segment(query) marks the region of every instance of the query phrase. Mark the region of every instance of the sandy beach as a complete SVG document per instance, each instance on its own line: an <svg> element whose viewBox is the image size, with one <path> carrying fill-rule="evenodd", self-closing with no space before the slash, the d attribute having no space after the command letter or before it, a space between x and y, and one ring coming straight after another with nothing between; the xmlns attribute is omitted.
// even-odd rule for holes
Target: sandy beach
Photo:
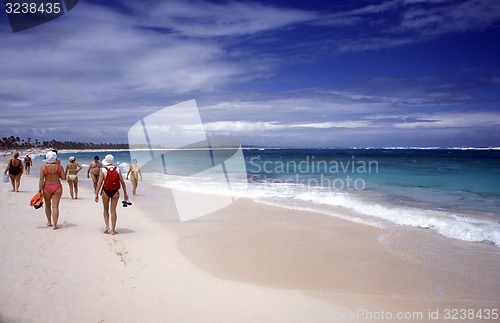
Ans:
<svg viewBox="0 0 500 323"><path fill-rule="evenodd" d="M390 227L379 228L350 222L322 214L270 206L243 199L215 213L184 223L179 221L173 200L168 190L141 183L132 206L118 209L117 235L104 234L101 204L94 203L90 180L85 178L86 168L80 174L80 199L71 200L66 182L60 208L60 230L54 231L46 226L44 211L31 208L28 202L37 191L40 160L36 162L30 175L23 175L19 193L11 192L11 183L2 183L0 191L0 241L1 245L0 278L0 322L349 322L409 321L414 322L494 322L493 318L477 317L477 312L500 311L499 248L485 243L471 243L442 237L433 231ZM475 318L454 316L453 309L474 312ZM3 157L0 164L6 165L8 159Z"/></svg>

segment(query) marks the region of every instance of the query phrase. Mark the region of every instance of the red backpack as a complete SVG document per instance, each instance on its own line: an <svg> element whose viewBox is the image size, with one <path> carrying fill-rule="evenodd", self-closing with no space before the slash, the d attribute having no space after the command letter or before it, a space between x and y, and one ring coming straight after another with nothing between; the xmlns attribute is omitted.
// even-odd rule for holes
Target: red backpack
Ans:
<svg viewBox="0 0 500 323"><path fill-rule="evenodd" d="M113 167L109 168L108 167L104 167L107 171L107 172L104 184L104 189L107 190L119 190L120 188L120 179L119 174L117 170L117 167Z"/></svg>

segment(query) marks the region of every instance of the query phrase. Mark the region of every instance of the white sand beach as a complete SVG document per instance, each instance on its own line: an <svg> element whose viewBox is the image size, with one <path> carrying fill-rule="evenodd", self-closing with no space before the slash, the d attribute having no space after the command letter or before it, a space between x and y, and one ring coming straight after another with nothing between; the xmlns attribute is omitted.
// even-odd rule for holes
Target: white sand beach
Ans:
<svg viewBox="0 0 500 323"><path fill-rule="evenodd" d="M486 244L465 242L442 237L429 230L379 228L349 222L325 215L270 206L243 199L224 209L196 220L183 223L179 221L169 191L141 183L132 206L118 209L117 235L104 234L101 204L94 203L91 182L85 178L86 170L81 171L79 200L71 200L66 182L60 208L60 229L55 231L47 227L44 211L31 208L28 203L38 188L39 160L32 169L31 175L23 175L19 193L11 192L11 183L2 183L0 187L0 322L348 322L378 322L401 315L400 322L444 322L449 309L500 310L500 285L498 274L500 255L497 247ZM494 322L492 319L450 319L454 322ZM6 165L8 159L3 158L1 164Z"/></svg>

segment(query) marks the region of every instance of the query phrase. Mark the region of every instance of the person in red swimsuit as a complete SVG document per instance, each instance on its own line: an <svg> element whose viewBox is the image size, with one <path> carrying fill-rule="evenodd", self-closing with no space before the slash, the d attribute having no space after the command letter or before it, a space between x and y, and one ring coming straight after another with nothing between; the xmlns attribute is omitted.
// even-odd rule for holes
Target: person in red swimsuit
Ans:
<svg viewBox="0 0 500 323"><path fill-rule="evenodd" d="M110 229L109 224L109 216L111 211L111 222L112 226L111 229L113 235L117 234L116 228L117 214L116 208L120 197L119 189L117 190L108 190L104 188L104 184L108 171L115 167L119 174L119 178L120 186L123 190L124 194L124 199L128 201L128 196L125 183L122 175L118 166L113 165L114 161L114 155L107 154L102 162L103 166L100 170L99 180L96 187L95 194L95 198L96 204L99 200L99 196L100 194L102 199L103 205L103 214L105 222L105 226L104 233L108 233Z"/></svg>
<svg viewBox="0 0 500 323"><path fill-rule="evenodd" d="M47 226L53 226L53 230L58 230L59 204L63 190L60 179L65 180L66 176L63 168L60 164L56 163L57 159L57 153L51 151L46 154L46 164L41 167L40 169L39 192L43 192L43 195L45 203L45 212L47 219Z"/></svg>

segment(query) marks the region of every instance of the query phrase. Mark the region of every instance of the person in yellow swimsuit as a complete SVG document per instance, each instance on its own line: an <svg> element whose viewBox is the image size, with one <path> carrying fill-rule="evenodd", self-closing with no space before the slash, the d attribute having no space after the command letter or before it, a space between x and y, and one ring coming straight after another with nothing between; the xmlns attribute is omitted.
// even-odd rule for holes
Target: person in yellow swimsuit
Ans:
<svg viewBox="0 0 500 323"><path fill-rule="evenodd" d="M130 174L130 179L133 185L133 195L136 195L136 190L138 185L139 177L140 176L142 181L142 175L137 159L133 159L133 161L128 171L126 178L128 180Z"/></svg>
<svg viewBox="0 0 500 323"><path fill-rule="evenodd" d="M70 190L70 194L72 199L78 199L78 177L77 175L79 171L83 168L80 164L76 162L76 158L72 156L68 158L70 163L66 165L66 170L65 172L69 186Z"/></svg>

